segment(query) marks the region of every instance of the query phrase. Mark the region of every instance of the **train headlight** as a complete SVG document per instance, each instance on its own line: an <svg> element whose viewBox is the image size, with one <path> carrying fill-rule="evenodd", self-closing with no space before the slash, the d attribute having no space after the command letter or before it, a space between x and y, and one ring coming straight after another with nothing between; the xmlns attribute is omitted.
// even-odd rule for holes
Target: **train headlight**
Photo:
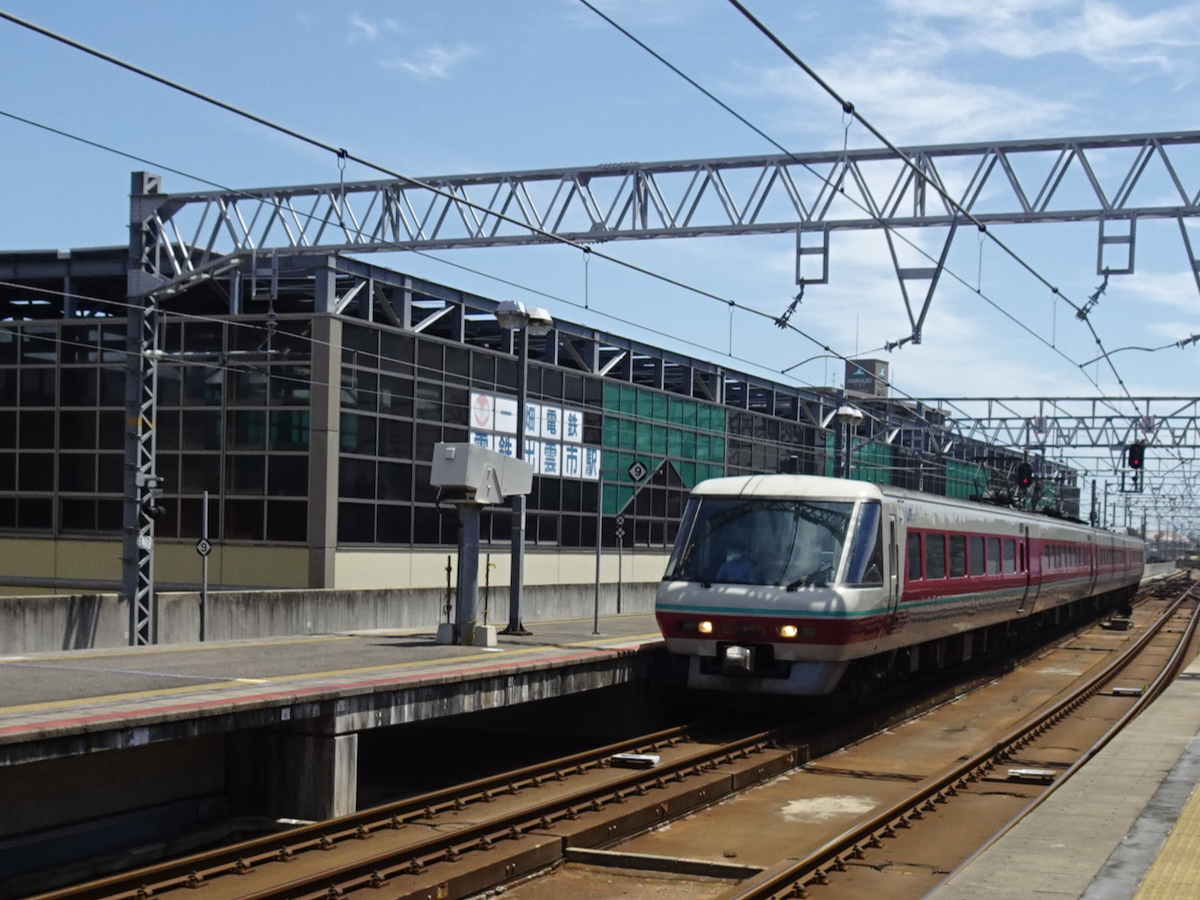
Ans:
<svg viewBox="0 0 1200 900"><path fill-rule="evenodd" d="M798 635L798 630L796 626L791 624L786 624L778 627L777 631L780 636L789 639L794 638Z"/></svg>
<svg viewBox="0 0 1200 900"><path fill-rule="evenodd" d="M697 630L702 634L711 634L713 631L713 623L710 621L700 621L697 626Z"/></svg>

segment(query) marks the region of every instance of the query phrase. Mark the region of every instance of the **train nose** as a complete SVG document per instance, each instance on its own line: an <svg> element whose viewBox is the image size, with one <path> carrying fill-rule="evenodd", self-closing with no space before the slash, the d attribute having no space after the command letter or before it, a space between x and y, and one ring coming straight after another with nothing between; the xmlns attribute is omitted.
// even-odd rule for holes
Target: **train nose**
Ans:
<svg viewBox="0 0 1200 900"><path fill-rule="evenodd" d="M736 645L731 645L724 648L722 660L722 670L724 674L737 674L748 675L754 670L754 648Z"/></svg>

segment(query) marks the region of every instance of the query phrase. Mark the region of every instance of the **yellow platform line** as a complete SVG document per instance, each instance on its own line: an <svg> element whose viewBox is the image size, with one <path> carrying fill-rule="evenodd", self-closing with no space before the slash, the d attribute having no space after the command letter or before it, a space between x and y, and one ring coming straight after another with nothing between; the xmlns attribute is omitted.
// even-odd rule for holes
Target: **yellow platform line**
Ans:
<svg viewBox="0 0 1200 900"><path fill-rule="evenodd" d="M1194 900L1200 896L1200 792L1194 791L1157 857L1134 896L1134 900Z"/></svg>
<svg viewBox="0 0 1200 900"><path fill-rule="evenodd" d="M0 716L39 712L100 704L109 704L222 690L254 684L279 684L291 681L365 675L426 666L431 668L431 674L437 674L437 670L475 661L521 659L571 647L587 647L616 640L612 638L601 638L564 646L548 645L504 651L503 656L461 656L436 660L416 660L365 667L298 673L254 679L239 679L170 688L155 689L117 694L0 707ZM620 638L622 642L660 636L654 633Z"/></svg>

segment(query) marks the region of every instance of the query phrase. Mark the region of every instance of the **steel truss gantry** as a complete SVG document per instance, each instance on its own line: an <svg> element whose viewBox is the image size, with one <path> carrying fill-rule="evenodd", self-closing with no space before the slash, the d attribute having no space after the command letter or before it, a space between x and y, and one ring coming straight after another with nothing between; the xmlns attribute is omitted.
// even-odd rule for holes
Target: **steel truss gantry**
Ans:
<svg viewBox="0 0 1200 900"><path fill-rule="evenodd" d="M252 256L527 245L564 239L583 245L609 241L703 236L796 233L796 283L828 283L831 231L884 228L916 343L956 231L966 222L932 186L940 187L984 225L1060 222L1097 222L1097 274L1133 273L1138 219L1176 219L1192 273L1200 290L1200 263L1186 221L1200 214L1200 182L1184 158L1200 149L1200 131L1148 134L902 147L925 180L882 148L647 163L622 163L566 168L164 195L148 213L156 238L142 263L165 286L179 286ZM940 229L941 242L916 265L901 238L905 229Z"/></svg>

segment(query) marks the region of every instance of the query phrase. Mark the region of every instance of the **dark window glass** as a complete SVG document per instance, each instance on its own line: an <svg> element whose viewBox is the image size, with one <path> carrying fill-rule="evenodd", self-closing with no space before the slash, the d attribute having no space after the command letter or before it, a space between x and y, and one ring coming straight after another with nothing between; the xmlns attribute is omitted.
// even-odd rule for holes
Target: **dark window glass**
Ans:
<svg viewBox="0 0 1200 900"><path fill-rule="evenodd" d="M99 454L98 459L98 492L123 494L124 463L123 458L120 454Z"/></svg>
<svg viewBox="0 0 1200 900"><path fill-rule="evenodd" d="M925 549L925 577L931 579L945 577L945 548L945 536L938 534L926 534L924 539Z"/></svg>
<svg viewBox="0 0 1200 900"><path fill-rule="evenodd" d="M16 516L16 498L0 498L0 528L11 528L15 526ZM3 350L3 343L0 341L0 350Z"/></svg>
<svg viewBox="0 0 1200 900"><path fill-rule="evenodd" d="M54 490L54 454L23 453L19 455L18 476L18 491L47 492Z"/></svg>
<svg viewBox="0 0 1200 900"><path fill-rule="evenodd" d="M262 500L225 500L225 528L224 535L226 539L241 540L262 540L264 513Z"/></svg>
<svg viewBox="0 0 1200 900"><path fill-rule="evenodd" d="M15 406L17 402L18 369L13 368L11 369L0 369L0 406Z"/></svg>
<svg viewBox="0 0 1200 900"><path fill-rule="evenodd" d="M374 543L374 528L375 510L373 504L349 503L344 502L338 504L338 543Z"/></svg>
<svg viewBox="0 0 1200 900"><path fill-rule="evenodd" d="M294 365L290 366L271 366L270 377L271 404L286 406L308 406L311 396L311 366Z"/></svg>
<svg viewBox="0 0 1200 900"><path fill-rule="evenodd" d="M376 418L349 413L342 413L340 420L340 446L342 452L372 455L376 454Z"/></svg>
<svg viewBox="0 0 1200 900"><path fill-rule="evenodd" d="M265 457L260 454L249 455L231 454L226 457L226 490L231 493L262 495L265 484Z"/></svg>
<svg viewBox="0 0 1200 900"><path fill-rule="evenodd" d="M97 373L95 369L89 368L70 368L61 370L61 406L95 406L97 398ZM2 402L3 388L3 373L0 373L0 402Z"/></svg>
<svg viewBox="0 0 1200 900"><path fill-rule="evenodd" d="M59 446L63 449L95 449L97 445L96 422L96 413L91 411L62 411L60 415L59 427L60 431Z"/></svg>
<svg viewBox="0 0 1200 900"><path fill-rule="evenodd" d="M42 530L50 530L52 526L53 507L51 498L34 498L20 497L17 503L17 527L21 529Z"/></svg>
<svg viewBox="0 0 1200 900"><path fill-rule="evenodd" d="M415 390L415 414L416 418L439 422L442 421L442 386L421 382L417 382Z"/></svg>
<svg viewBox="0 0 1200 900"><path fill-rule="evenodd" d="M98 500L97 505L97 527L99 531L115 532L121 530L123 526L123 502L118 500ZM160 530L166 536L172 536L175 529L174 512L171 501L166 501L167 513L156 522L156 530Z"/></svg>
<svg viewBox="0 0 1200 900"><path fill-rule="evenodd" d="M200 493L205 490L215 493L220 489L220 457L216 455L201 455L185 454L181 458L180 490L185 493Z"/></svg>
<svg viewBox="0 0 1200 900"><path fill-rule="evenodd" d="M16 487L16 454L12 453L0 453L0 491L14 491Z"/></svg>
<svg viewBox="0 0 1200 900"><path fill-rule="evenodd" d="M124 369L112 368L104 368L99 371L99 406L124 406L125 382L126 378ZM166 399L174 399L162 396L162 379L160 375L160 403L166 404Z"/></svg>
<svg viewBox="0 0 1200 900"><path fill-rule="evenodd" d="M96 490L96 460L94 454L64 454L59 456L59 490L67 492L92 492ZM0 477L0 485L4 479Z"/></svg>
<svg viewBox="0 0 1200 900"><path fill-rule="evenodd" d="M173 410L160 410L158 414L156 439L159 450L180 450L180 424L181 416L180 412Z"/></svg>
<svg viewBox="0 0 1200 900"><path fill-rule="evenodd" d="M913 581L921 578L921 541L919 533L909 533L907 537L907 564L908 580Z"/></svg>
<svg viewBox="0 0 1200 900"><path fill-rule="evenodd" d="M861 503L855 524L853 537L844 580L845 584L883 584L883 539L881 505L877 500Z"/></svg>
<svg viewBox="0 0 1200 900"><path fill-rule="evenodd" d="M385 375L379 379L379 412L409 417L413 416L413 380Z"/></svg>
<svg viewBox="0 0 1200 900"><path fill-rule="evenodd" d="M558 544L558 527L559 517L556 515L540 515L535 517L537 532L536 539L538 543L554 544Z"/></svg>
<svg viewBox="0 0 1200 900"><path fill-rule="evenodd" d="M179 500L179 538L197 538L201 536L202 530L202 514L203 500L199 498L187 498ZM210 538L218 536L222 533L221 524L221 504L216 502L215 498L209 497L209 529L208 533Z"/></svg>
<svg viewBox="0 0 1200 900"><path fill-rule="evenodd" d="M220 450L222 445L221 428L221 413L216 410L185 410L182 414L182 450Z"/></svg>
<svg viewBox="0 0 1200 900"><path fill-rule="evenodd" d="M308 496L308 459L303 456L285 456L273 455L268 458L268 494L275 496Z"/></svg>
<svg viewBox="0 0 1200 900"><path fill-rule="evenodd" d="M267 387L267 374L263 371L258 369L242 370L238 369L228 374L228 379L230 388L228 401L230 405L246 405L257 406L266 405Z"/></svg>
<svg viewBox="0 0 1200 900"><path fill-rule="evenodd" d="M1001 543L999 538L987 538L987 551L986 570L987 574L997 574L1001 571L1000 552Z"/></svg>
<svg viewBox="0 0 1200 900"><path fill-rule="evenodd" d="M374 499L375 495L375 461L345 457L341 457L339 464L339 486L338 493L340 497L348 497Z"/></svg>
<svg viewBox="0 0 1200 900"><path fill-rule="evenodd" d="M219 352L224 350L223 323L217 322L204 322L190 321L186 323L184 334L184 350L195 352Z"/></svg>
<svg viewBox="0 0 1200 900"><path fill-rule="evenodd" d="M420 461L431 461L432 457L434 444L443 440L442 429L440 425L422 423L418 423L416 427L416 441L413 459Z"/></svg>
<svg viewBox="0 0 1200 900"><path fill-rule="evenodd" d="M426 507L413 507L413 520L412 543L417 544L436 544L441 543L440 530L440 518L436 508Z"/></svg>
<svg viewBox="0 0 1200 900"><path fill-rule="evenodd" d="M309 410L282 411L272 410L270 414L270 450L307 450L309 443Z"/></svg>
<svg viewBox="0 0 1200 900"><path fill-rule="evenodd" d="M182 375L179 367L162 365L159 369L158 379L159 393L159 406L177 406L182 404Z"/></svg>
<svg viewBox="0 0 1200 900"><path fill-rule="evenodd" d="M378 468L377 496L379 500L407 501L411 499L411 487L412 469L411 465L394 463L380 462Z"/></svg>
<svg viewBox="0 0 1200 900"><path fill-rule="evenodd" d="M378 456L405 459L412 459L413 426L411 422L389 419L379 419Z"/></svg>
<svg viewBox="0 0 1200 900"><path fill-rule="evenodd" d="M984 574L984 541L983 537L973 536L969 538L969 573L973 576Z"/></svg>
<svg viewBox="0 0 1200 900"><path fill-rule="evenodd" d="M950 577L960 577L966 575L966 541L964 535L951 535L949 539L949 571Z"/></svg>
<svg viewBox="0 0 1200 900"><path fill-rule="evenodd" d="M467 389L449 386L445 387L445 401L444 405L445 423L449 425L459 425L466 426L469 422L470 408L469 410L470 393Z"/></svg>
<svg viewBox="0 0 1200 900"><path fill-rule="evenodd" d="M360 364L374 367L376 365L374 357L379 353L379 332L373 328L348 324L343 324L342 342L344 355L352 358L357 354Z"/></svg>
<svg viewBox="0 0 1200 900"><path fill-rule="evenodd" d="M472 376L475 384L480 387L487 388L492 388L495 382L496 360L491 354L476 352L472 354L473 366Z"/></svg>
<svg viewBox="0 0 1200 900"><path fill-rule="evenodd" d="M445 370L448 380L458 381L466 384L469 374L469 351L463 347L455 346L447 346L445 350Z"/></svg>
<svg viewBox="0 0 1200 900"><path fill-rule="evenodd" d="M30 368L21 370L20 381L20 403L24 406L53 406L55 402L55 370L51 368Z"/></svg>
<svg viewBox="0 0 1200 900"><path fill-rule="evenodd" d="M20 434L19 439L21 448L53 449L55 445L55 417L52 411L22 411L20 415Z"/></svg>
<svg viewBox="0 0 1200 900"><path fill-rule="evenodd" d="M94 500L76 499L62 499L60 507L60 528L64 531L94 531L96 527L96 509Z"/></svg>
<svg viewBox="0 0 1200 900"><path fill-rule="evenodd" d="M266 443L267 412L263 410L237 410L228 412L229 432L229 447L240 449L262 449ZM205 413L194 413L189 412L187 416L208 415Z"/></svg>
<svg viewBox="0 0 1200 900"><path fill-rule="evenodd" d="M0 410L0 447L7 448L16 448L16 430L17 414L13 411Z"/></svg>
<svg viewBox="0 0 1200 900"><path fill-rule="evenodd" d="M414 338L407 336L384 331L381 335L381 368L392 371L411 371L411 367L414 357Z"/></svg>
<svg viewBox="0 0 1200 900"><path fill-rule="evenodd" d="M410 516L411 508L407 505L379 505L377 509L377 542L383 544L408 544L411 540L411 529Z"/></svg>
<svg viewBox="0 0 1200 900"><path fill-rule="evenodd" d="M222 396L223 370L204 366L189 366L181 370L183 386L183 405L206 406L220 405Z"/></svg>
<svg viewBox="0 0 1200 900"><path fill-rule="evenodd" d="M99 448L107 450L122 449L124 445L125 433L124 413L116 410L101 410L98 415L98 424Z"/></svg>
<svg viewBox="0 0 1200 900"><path fill-rule="evenodd" d="M430 485L431 471L431 465L418 464L414 466L414 501L428 503L435 503L438 498L436 489Z"/></svg>
<svg viewBox="0 0 1200 900"><path fill-rule="evenodd" d="M417 343L417 365L430 372L425 374L434 374L440 378L443 371L443 346L430 340L419 339Z"/></svg>
<svg viewBox="0 0 1200 900"><path fill-rule="evenodd" d="M288 501L268 500L267 504L266 537L267 541L296 542L304 543L307 539L307 503L302 501Z"/></svg>
<svg viewBox="0 0 1200 900"><path fill-rule="evenodd" d="M376 410L379 384L378 376L373 372L343 366L340 399L341 407L373 412Z"/></svg>
<svg viewBox="0 0 1200 900"><path fill-rule="evenodd" d="M1003 572L1009 574L1016 572L1016 562L1015 541L1011 539L1005 539L1003 545Z"/></svg>

